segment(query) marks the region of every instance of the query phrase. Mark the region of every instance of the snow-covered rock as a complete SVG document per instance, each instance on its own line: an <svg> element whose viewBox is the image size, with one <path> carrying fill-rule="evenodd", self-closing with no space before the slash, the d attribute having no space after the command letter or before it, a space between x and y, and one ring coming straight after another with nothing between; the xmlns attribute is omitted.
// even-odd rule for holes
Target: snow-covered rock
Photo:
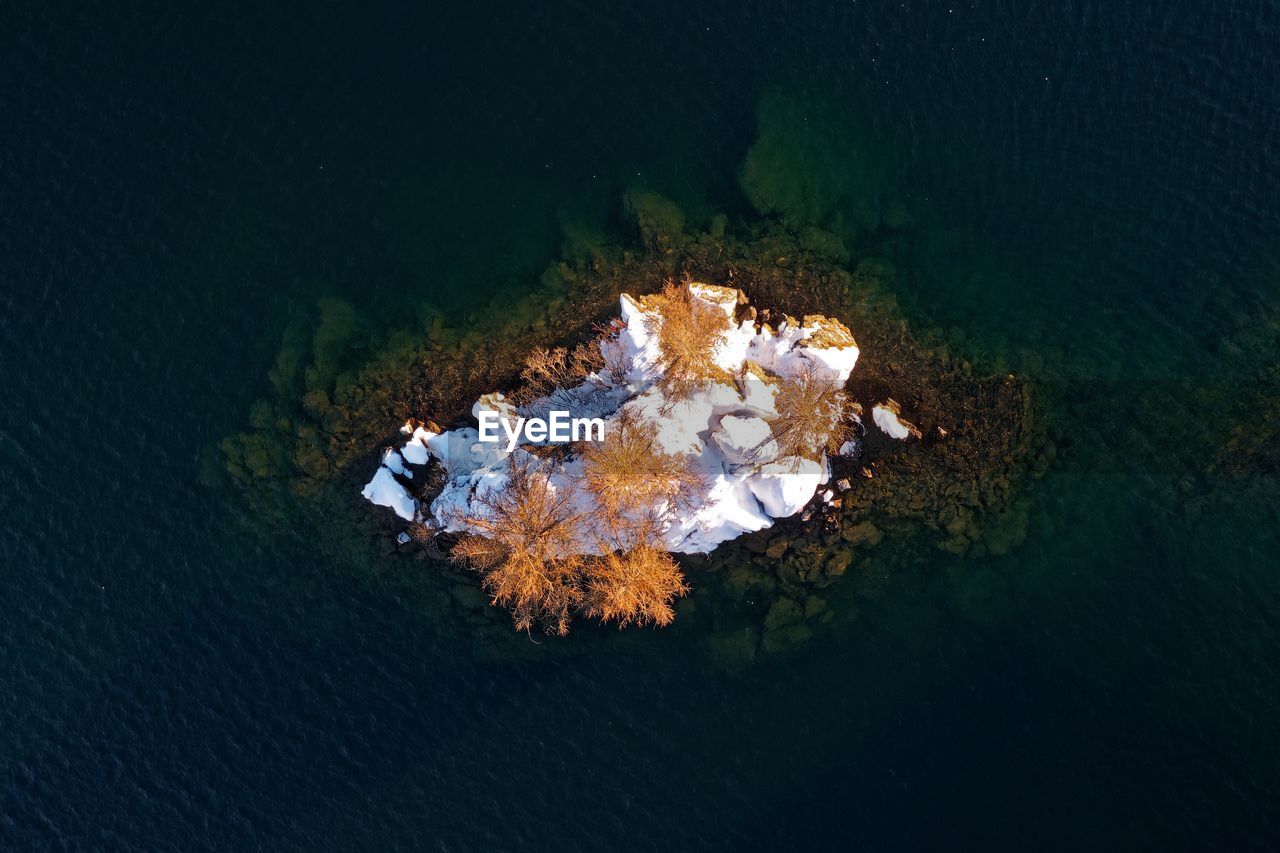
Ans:
<svg viewBox="0 0 1280 853"><path fill-rule="evenodd" d="M658 444L664 452L686 456L707 484L686 511L676 513L666 506L647 508L659 513L661 545L674 552L704 553L744 533L760 530L801 510L830 476L825 459L777 458L780 450L772 431L778 383L802 373L843 385L855 367L859 352L853 337L841 323L823 317L783 318L776 327L736 318L745 298L736 289L691 283L690 296L724 312L730 321L713 348L712 361L725 378L707 382L686 400L667 400L659 387L662 360L658 344L658 305L652 297L621 296L617 333L598 342L612 370L590 375L580 385L518 407L497 393L482 396L471 410L474 418L487 409L513 421L563 409L578 417L602 417L607 435L623 411L654 421ZM600 514L588 490L576 487L583 474L582 458L573 454L556 465L519 447L508 453L505 434L498 443L481 441L475 426L438 433L410 424L401 429L410 438L400 450L390 452L362 494L409 521L415 517L435 528L464 532L466 517L484 513L481 497L505 486L513 457L546 471L554 488L567 488L585 521L578 545L582 553L596 553L608 536L596 528ZM392 473L411 476L413 466L439 464L447 477L442 491L428 506L418 507Z"/></svg>
<svg viewBox="0 0 1280 853"><path fill-rule="evenodd" d="M742 417L734 415L728 415L720 419L720 429L711 436L727 461L734 463L766 463L776 459L779 449L768 422L759 416Z"/></svg>
<svg viewBox="0 0 1280 853"><path fill-rule="evenodd" d="M775 518L792 516L807 504L825 478L825 466L809 459L789 457L763 465L746 479L750 490L768 515Z"/></svg>
<svg viewBox="0 0 1280 853"><path fill-rule="evenodd" d="M390 470L394 473L399 474L412 480L413 474L412 470L406 468L404 464L404 459L400 453L393 448L388 448L383 455L382 460L382 465Z"/></svg>
<svg viewBox="0 0 1280 853"><path fill-rule="evenodd" d="M873 420L877 427L894 439L904 440L914 433L918 435L913 425L900 419L900 408L894 400L890 399L873 407Z"/></svg>
<svg viewBox="0 0 1280 853"><path fill-rule="evenodd" d="M372 479L364 488L361 495L376 505L389 507L400 517L408 521L414 520L417 508L417 503L396 479L392 471L386 467L380 466Z"/></svg>

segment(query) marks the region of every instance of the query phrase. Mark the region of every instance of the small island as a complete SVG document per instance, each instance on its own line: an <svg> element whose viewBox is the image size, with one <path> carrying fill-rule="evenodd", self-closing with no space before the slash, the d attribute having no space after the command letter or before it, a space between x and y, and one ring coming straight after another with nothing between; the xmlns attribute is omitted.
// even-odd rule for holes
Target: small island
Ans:
<svg viewBox="0 0 1280 853"><path fill-rule="evenodd" d="M534 349L514 391L484 394L471 409L473 424L446 430L415 418L401 428L409 438L400 448L388 447L362 495L411 523L411 536L478 572L493 604L509 609L518 629L564 634L577 614L624 625L667 625L676 617L672 602L688 589L674 554L704 554L741 535L760 531L809 507L837 505L848 480L833 481L832 461L852 463L861 451L862 411L844 390L860 356L854 336L840 321L817 314L798 319L772 310L757 311L739 289L684 280L647 296L620 295L620 314L592 339L574 348ZM920 436L888 398L872 408L874 426L896 440Z"/></svg>

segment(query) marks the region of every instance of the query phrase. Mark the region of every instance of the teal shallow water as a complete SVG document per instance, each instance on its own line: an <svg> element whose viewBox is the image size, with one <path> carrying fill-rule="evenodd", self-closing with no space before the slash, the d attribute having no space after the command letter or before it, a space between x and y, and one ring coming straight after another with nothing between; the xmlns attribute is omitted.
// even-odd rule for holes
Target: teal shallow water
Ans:
<svg viewBox="0 0 1280 853"><path fill-rule="evenodd" d="M0 351L7 387L0 413L0 833L6 846L165 849L840 847L1158 845L1265 848L1277 833L1280 704L1275 470L1206 475L1213 399L1249 399L1248 370L1276 361L1278 173L1271 156L1279 117L1275 4L1231 4L1215 9L1078 4L1035 14L1008 6L856 5L808 11L747 7L493 10L475 19L399 10L259 12L6 8L0 56L0 109L16 119L0 153ZM919 225L895 250L912 319L953 331L985 363L1042 378L1064 446L1057 470L1034 488L1028 539L1005 559L923 561L890 580L845 632L798 655L730 676L712 665L680 630L589 644L589 653L545 663L479 663L438 636L411 580L323 545L304 528L258 540L236 499L198 484L198 448L242 427L294 309L335 292L388 319L427 299L461 312L471 295L537 278L566 218L616 217L620 191L636 181L745 217L736 182L761 92L773 86L824 116L868 184L906 200Z"/></svg>

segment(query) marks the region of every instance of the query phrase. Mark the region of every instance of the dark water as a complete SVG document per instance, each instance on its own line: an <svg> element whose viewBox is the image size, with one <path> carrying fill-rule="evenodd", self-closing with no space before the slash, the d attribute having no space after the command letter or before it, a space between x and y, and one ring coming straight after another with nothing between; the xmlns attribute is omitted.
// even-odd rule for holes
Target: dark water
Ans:
<svg viewBox="0 0 1280 853"><path fill-rule="evenodd" d="M7 4L0 17L0 343L0 846L9 849L461 849L1051 847L1262 849L1280 839L1280 589L1275 470L1206 475L1204 438L1249 421L1251 371L1277 364L1280 231L1280 10L1275 3L860 3L515 5L510 9L152 4ZM306 532L256 539L237 501L197 482L198 449L243 426L293 308L334 292L390 317L425 299L453 308L504 284L537 281L565 218L615 216L621 190L636 182L745 216L735 172L754 135L754 106L765 89L788 91L856 131L860 153L919 221L900 300L917 322L957 331L982 363L1042 378L1067 444L1056 469L1035 487L1027 541L1001 560L934 559L890 583L849 628L798 655L726 675L677 630L591 645L589 653L538 663L483 663L449 648L417 605L412 580L355 566ZM1212 399L1245 401L1218 415Z"/></svg>

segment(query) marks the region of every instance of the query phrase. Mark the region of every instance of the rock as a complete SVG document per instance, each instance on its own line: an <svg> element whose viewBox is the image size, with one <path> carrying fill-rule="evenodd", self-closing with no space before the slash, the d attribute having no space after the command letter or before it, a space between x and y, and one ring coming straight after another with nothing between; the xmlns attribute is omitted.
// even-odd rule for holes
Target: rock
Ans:
<svg viewBox="0 0 1280 853"><path fill-rule="evenodd" d="M655 248L664 247L680 239L683 234L686 220L684 213L673 201L655 192L640 190L632 190L627 193L624 200L626 212L633 220L645 242Z"/></svg>
<svg viewBox="0 0 1280 853"><path fill-rule="evenodd" d="M843 458L851 460L856 460L862 456L863 452L863 444L860 438L855 437L847 440L839 447L838 455Z"/></svg>
<svg viewBox="0 0 1280 853"><path fill-rule="evenodd" d="M802 605L790 598L779 598L771 606L766 616L764 625L766 633L781 627L801 621L804 617L804 611Z"/></svg>
<svg viewBox="0 0 1280 853"><path fill-rule="evenodd" d="M796 648L805 644L811 639L813 633L810 627L801 623L787 625L771 630L766 630L762 643L762 650L771 653L776 653Z"/></svg>
<svg viewBox="0 0 1280 853"><path fill-rule="evenodd" d="M736 565L725 572L725 588L733 597L749 599L756 595L767 594L772 588L775 582L770 575L748 565Z"/></svg>
<svg viewBox="0 0 1280 853"><path fill-rule="evenodd" d="M779 448L768 423L761 417L742 417L727 415L721 419L720 429L711 434L712 439L728 461L736 463L763 463L772 461L778 456Z"/></svg>
<svg viewBox="0 0 1280 853"><path fill-rule="evenodd" d="M842 548L832 552L824 567L824 574L830 577L841 577L852 563L854 556L852 551L846 548Z"/></svg>
<svg viewBox="0 0 1280 853"><path fill-rule="evenodd" d="M877 427L893 438L901 440L911 437L920 438L922 434L913 424L900 418L901 408L897 402L891 398L873 407L873 420Z"/></svg>
<svg viewBox="0 0 1280 853"><path fill-rule="evenodd" d="M773 559L781 558L787 551L790 545L789 539L782 537L777 537L769 543L764 552L767 556Z"/></svg>
<svg viewBox="0 0 1280 853"><path fill-rule="evenodd" d="M322 429L329 434L335 434L349 431L351 427L351 418L349 410L344 407L334 405L326 409L322 422Z"/></svg>
<svg viewBox="0 0 1280 853"><path fill-rule="evenodd" d="M846 541L852 543L863 543L873 546L878 544L884 536L871 521L864 521L857 524L845 527L842 531L842 538Z"/></svg>
<svg viewBox="0 0 1280 853"><path fill-rule="evenodd" d="M308 416L315 420L320 420L329 408L330 402L327 392L321 388L307 392L302 399L302 407Z"/></svg>
<svg viewBox="0 0 1280 853"><path fill-rule="evenodd" d="M803 230L799 236L801 247L807 251L821 257L843 262L848 260L849 254L846 244L838 235L827 230L811 227Z"/></svg>
<svg viewBox="0 0 1280 853"><path fill-rule="evenodd" d="M293 460L298 469L308 477L319 479L327 475L330 469L329 461L316 442L314 435L310 434L300 435L296 444Z"/></svg>
<svg viewBox="0 0 1280 853"><path fill-rule="evenodd" d="M762 466L746 480L748 486L768 515L775 518L787 517L795 514L811 499L824 473L824 467L813 460L796 457L789 457Z"/></svg>

